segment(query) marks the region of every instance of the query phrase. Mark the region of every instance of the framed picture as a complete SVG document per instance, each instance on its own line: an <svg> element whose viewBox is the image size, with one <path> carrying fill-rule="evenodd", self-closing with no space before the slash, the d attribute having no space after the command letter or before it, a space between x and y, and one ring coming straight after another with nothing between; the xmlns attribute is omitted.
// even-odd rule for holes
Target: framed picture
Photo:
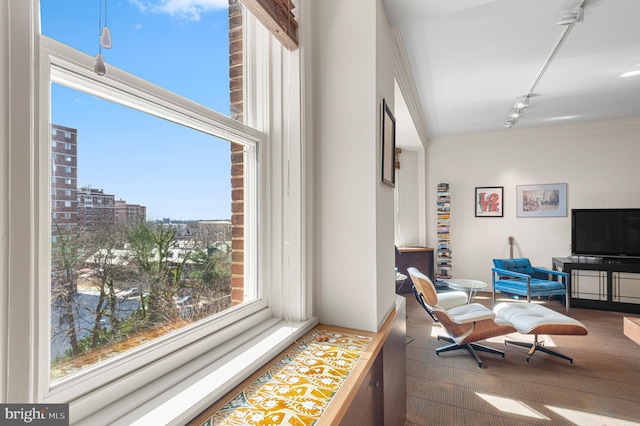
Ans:
<svg viewBox="0 0 640 426"><path fill-rule="evenodd" d="M475 217L503 217L503 187L475 187Z"/></svg>
<svg viewBox="0 0 640 426"><path fill-rule="evenodd" d="M395 118L385 100L383 98L382 109L382 114L381 145L382 158L381 177L382 182L395 188L395 127L396 125Z"/></svg>
<svg viewBox="0 0 640 426"><path fill-rule="evenodd" d="M542 185L519 185L516 187L517 191L517 217L560 217L567 216L567 201L566 194L567 184L544 184Z"/></svg>

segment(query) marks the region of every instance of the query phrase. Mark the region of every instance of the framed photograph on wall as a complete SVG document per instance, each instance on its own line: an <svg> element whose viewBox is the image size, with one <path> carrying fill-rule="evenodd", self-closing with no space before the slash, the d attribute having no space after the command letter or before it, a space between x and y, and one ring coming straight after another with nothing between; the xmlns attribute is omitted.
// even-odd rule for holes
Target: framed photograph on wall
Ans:
<svg viewBox="0 0 640 426"><path fill-rule="evenodd" d="M385 100L383 98L382 107L381 150L382 156L381 175L382 182L395 188L395 128L396 124L394 116Z"/></svg>
<svg viewBox="0 0 640 426"><path fill-rule="evenodd" d="M475 217L503 217L503 194L504 192L503 187L475 187Z"/></svg>
<svg viewBox="0 0 640 426"><path fill-rule="evenodd" d="M562 217L567 216L567 197L566 192L567 188L567 184L543 184L541 185L519 185L516 187L517 197L517 217Z"/></svg>

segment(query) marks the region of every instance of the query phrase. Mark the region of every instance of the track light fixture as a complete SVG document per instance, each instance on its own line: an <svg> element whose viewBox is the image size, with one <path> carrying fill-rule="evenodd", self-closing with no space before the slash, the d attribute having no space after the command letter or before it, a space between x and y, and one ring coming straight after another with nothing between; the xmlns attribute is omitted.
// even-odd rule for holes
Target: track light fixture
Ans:
<svg viewBox="0 0 640 426"><path fill-rule="evenodd" d="M527 94L515 103L512 110L507 117L504 126L508 129L514 126L522 115L525 108L529 107L529 98L536 95L534 91L552 61L564 43L573 26L573 24L583 22L584 12L588 0L583 0L576 12L565 13L557 24L565 27L562 36L558 42L533 83Z"/></svg>
<svg viewBox="0 0 640 426"><path fill-rule="evenodd" d="M529 105L529 97L528 95L519 100L515 103L514 108L516 110L523 110L523 109L528 107Z"/></svg>
<svg viewBox="0 0 640 426"><path fill-rule="evenodd" d="M527 95L517 101L514 105L512 110L509 114L507 119L503 125L508 129L512 128L517 123L518 119L524 115L524 109L529 107L529 95Z"/></svg>
<svg viewBox="0 0 640 426"><path fill-rule="evenodd" d="M562 26L571 25L583 22L584 10L584 6L579 7L577 12L571 12L563 14L562 19L556 23Z"/></svg>

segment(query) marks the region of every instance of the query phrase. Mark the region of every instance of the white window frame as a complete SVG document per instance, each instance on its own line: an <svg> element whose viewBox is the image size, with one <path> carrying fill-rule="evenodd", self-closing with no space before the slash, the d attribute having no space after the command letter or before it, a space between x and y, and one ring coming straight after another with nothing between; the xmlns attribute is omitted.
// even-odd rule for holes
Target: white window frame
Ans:
<svg viewBox="0 0 640 426"><path fill-rule="evenodd" d="M40 91L41 117L49 117L50 85L56 83L186 126L222 139L231 139L235 142L244 144L247 155L246 168L256 177L260 171L251 172L253 163L248 159L253 155L257 158L260 145L264 144L265 134L208 109L111 66L107 75L98 77L91 68L92 58L46 36L41 36L40 77ZM204 320L188 327L184 331L165 336L122 355L89 368L84 372L62 380L52 386L47 379L49 351L41 351L41 390L44 402L72 400L102 388L112 382L114 378L132 375L145 376L136 372L164 359L179 348L196 345L203 339L212 339L212 335L258 312L266 311L259 316L272 316L268 308L268 299L259 296L266 293L262 288L258 288L255 300L226 311L214 319ZM256 224L248 223L244 226L247 233L244 250L248 253L245 263L250 264L256 257L255 244L250 243L257 237ZM50 238L48 226L48 211L43 208L40 212L41 246L40 252L46 253ZM44 314L40 319L41 348L48 347L49 316ZM46 271L49 260L44 260L39 267L44 271L41 275L40 291L45 292L50 287ZM49 143L48 136L41 139L41 152L46 152ZM244 278L248 286L258 282L254 274ZM246 181L248 195L257 190L251 181ZM218 345L208 342L209 350ZM41 122L41 128L45 129L49 123ZM43 302L50 306L48 298L43 297ZM41 200L42 207L49 204ZM48 168L50 164L39 164ZM51 157L47 154L47 163Z"/></svg>
<svg viewBox="0 0 640 426"><path fill-rule="evenodd" d="M214 332L197 323L185 332L136 351L124 359L113 359L58 384L52 389L49 385L49 316L50 248L49 221L50 129L48 120L49 74L52 66L62 68L61 78L72 85L77 73L95 79L98 95L104 97L100 80L92 71L93 59L65 46L57 46L66 54L51 56L49 43L57 43L39 36L39 0L9 0L0 4L0 34L12 37L0 37L0 86L12 89L5 108L0 104L0 124L12 122L0 136L3 164L12 166L1 169L0 202L0 231L9 237L0 247L0 305L5 313L0 324L0 377L5 384L0 391L3 400L19 402L70 402L71 422L77 424L182 424L230 390L318 322L311 314L311 289L306 280L309 272L302 263L309 248L302 233L307 212L303 210L305 195L299 186L309 189L312 185L301 181L303 159L300 125L299 51L291 57L295 64L288 67L294 89L283 88L283 49L272 41L260 41L249 48L246 67L257 70L256 63L268 63L271 73L249 84L244 105L253 105L258 113L245 121L266 134L255 131L261 148L258 152L261 166L247 176L261 176L254 203L259 203L259 210L245 213L245 219L254 222L261 235L244 235L257 245L244 248L253 252L259 262L253 267L246 265L245 279L260 279L260 299L236 310L249 310L262 303L262 308L244 318ZM200 121L226 122L227 118L212 116L209 110L202 109L199 119L189 123L190 127L201 125ZM110 65L107 79L119 90L119 71ZM229 119L228 132L249 128ZM147 104L150 110L164 107L163 102ZM153 93L163 90L140 80ZM193 112L197 113L203 107L193 104ZM250 28L255 28L255 20L251 18ZM161 351L174 353L161 357ZM171 111L181 115L181 108Z"/></svg>

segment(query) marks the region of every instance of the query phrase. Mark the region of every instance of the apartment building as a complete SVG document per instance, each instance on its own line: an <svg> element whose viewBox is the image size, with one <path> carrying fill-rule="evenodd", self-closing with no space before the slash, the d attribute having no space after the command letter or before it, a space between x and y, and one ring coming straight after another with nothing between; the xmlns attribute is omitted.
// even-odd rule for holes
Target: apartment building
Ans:
<svg viewBox="0 0 640 426"><path fill-rule="evenodd" d="M116 223L133 223L139 221L146 221L146 207L138 204L128 204L124 199L119 199L115 201L114 209L115 215L114 219Z"/></svg>
<svg viewBox="0 0 640 426"><path fill-rule="evenodd" d="M78 174L77 165L77 152L78 134L77 129L61 126L53 123L51 126L51 213L52 221L58 224L64 224L68 226L77 224L78 218L77 178Z"/></svg>
<svg viewBox="0 0 640 426"><path fill-rule="evenodd" d="M78 226L84 229L90 230L102 225L112 225L116 223L115 200L115 195L111 194L105 193L103 189L99 189L86 186L78 189L77 203L78 207Z"/></svg>

